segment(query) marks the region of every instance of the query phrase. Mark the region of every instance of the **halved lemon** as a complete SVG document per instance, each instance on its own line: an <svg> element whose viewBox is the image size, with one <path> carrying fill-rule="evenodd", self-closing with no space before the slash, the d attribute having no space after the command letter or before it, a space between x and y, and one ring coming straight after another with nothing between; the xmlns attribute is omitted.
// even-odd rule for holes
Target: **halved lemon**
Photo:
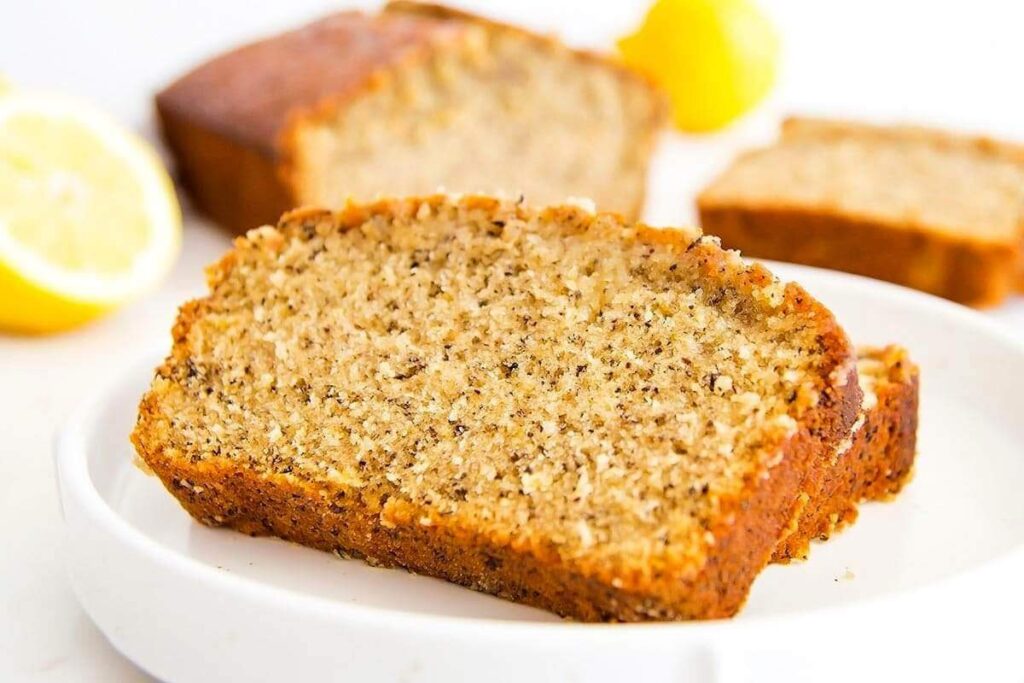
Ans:
<svg viewBox="0 0 1024 683"><path fill-rule="evenodd" d="M148 291L167 274L180 248L181 214L172 183L155 152L144 142L99 111L74 100L58 96L6 90L0 93L0 328L24 332L46 332L67 329L94 318Z"/></svg>

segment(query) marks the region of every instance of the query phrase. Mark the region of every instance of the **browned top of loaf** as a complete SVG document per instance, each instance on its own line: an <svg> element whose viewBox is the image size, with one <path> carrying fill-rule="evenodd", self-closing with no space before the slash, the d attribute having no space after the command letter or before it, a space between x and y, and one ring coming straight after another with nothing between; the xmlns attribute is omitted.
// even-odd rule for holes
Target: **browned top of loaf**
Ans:
<svg viewBox="0 0 1024 683"><path fill-rule="evenodd" d="M376 16L356 11L339 12L299 28L231 50L200 65L157 94L157 108L164 112L177 113L234 141L273 156L277 154L287 129L297 118L345 100L374 85L375 77L432 47L461 39L468 24L484 25L491 29L514 31L541 44L558 44L554 39L438 5L394 1ZM573 51L579 58L599 62L619 71L622 77L643 81L642 77L601 56L581 51Z"/></svg>
<svg viewBox="0 0 1024 683"><path fill-rule="evenodd" d="M172 84L157 96L157 106L164 111L180 110L204 125L239 143L273 154L290 117L301 111L314 108L329 99L350 96L365 87L373 72L395 64L429 42L450 39L460 32L457 24L420 16L393 14L370 16L353 10L334 14L297 29L232 50L201 65Z"/></svg>
<svg viewBox="0 0 1024 683"><path fill-rule="evenodd" d="M887 126L809 118L791 118L783 123L780 140L772 146L744 153L700 195L698 203L703 210L734 207L830 214L885 224L891 228L936 232L958 239L1016 244L1024 235L1024 146L1001 142L982 136L961 135L924 127L903 125Z"/></svg>

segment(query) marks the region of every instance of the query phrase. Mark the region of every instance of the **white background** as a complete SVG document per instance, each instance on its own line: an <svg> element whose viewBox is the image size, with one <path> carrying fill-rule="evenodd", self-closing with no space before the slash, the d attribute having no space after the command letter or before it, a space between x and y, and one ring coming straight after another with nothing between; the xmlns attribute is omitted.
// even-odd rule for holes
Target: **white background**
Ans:
<svg viewBox="0 0 1024 683"><path fill-rule="evenodd" d="M770 139L780 115L791 112L835 114L948 125L1024 141L1024 4L1012 1L928 2L869 0L762 0L781 32L785 51L780 85L765 105L725 133L706 137L671 136L658 156L647 217L654 224L690 221L693 193L742 146ZM202 290L201 269L226 246L226 236L192 216L188 218L183 254L171 278L158 292L103 321L76 332L48 339L0 337L0 681L133 680L145 677L113 651L80 610L65 580L61 554L61 529L50 450L53 432L84 394L129 363L141 351L166 343L176 305ZM312 18L342 4L309 0L276 3L229 0L22 2L0 1L0 70L21 86L63 91L88 98L155 141L150 111L152 93L182 70L220 48ZM459 4L560 35L573 44L603 47L638 22L647 3L513 0ZM1019 297L991 314L1024 335L1024 298Z"/></svg>

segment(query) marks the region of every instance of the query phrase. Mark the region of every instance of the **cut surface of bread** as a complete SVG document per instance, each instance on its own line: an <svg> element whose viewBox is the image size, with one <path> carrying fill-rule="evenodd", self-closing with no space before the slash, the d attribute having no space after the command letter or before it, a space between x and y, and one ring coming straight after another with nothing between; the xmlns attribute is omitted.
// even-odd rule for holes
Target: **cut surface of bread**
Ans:
<svg viewBox="0 0 1024 683"><path fill-rule="evenodd" d="M865 500L884 500L898 493L910 477L915 459L918 416L919 370L902 346L864 347L858 349L858 379L863 395L861 412L849 435L834 449L829 470L819 493L814 498L808 498L791 532L784 535L773 555L773 561L780 562L806 558L812 540L826 540L836 531L854 522L858 513L858 503Z"/></svg>
<svg viewBox="0 0 1024 683"><path fill-rule="evenodd" d="M908 126L887 127L811 119L791 119L784 123L780 140L772 146L743 154L699 195L698 207L704 231L720 236L725 246L740 249L744 254L842 270L902 284L971 305L995 304L1011 291L1020 268L1024 238L1024 147Z"/></svg>
<svg viewBox="0 0 1024 683"><path fill-rule="evenodd" d="M666 102L643 78L606 59L567 48L555 40L437 6L395 2L377 15L346 11L214 58L176 81L157 96L157 107L164 135L177 160L180 176L201 210L240 232L277 219L283 211L301 205L342 206L347 199L447 191L522 194L537 205L574 197L590 197L599 208L635 217L642 207L647 166L657 131L666 123Z"/></svg>
<svg viewBox="0 0 1024 683"><path fill-rule="evenodd" d="M851 430L861 401L852 347L829 313L797 285L781 283L694 230L656 230L567 205L537 210L493 198L436 196L351 206L338 213L302 210L236 240L235 248L210 272L210 296L184 305L174 331L174 347L142 401L133 440L140 455L190 513L204 523L275 536L433 575L582 620L717 618L735 613L796 510L797 497L812 467Z"/></svg>

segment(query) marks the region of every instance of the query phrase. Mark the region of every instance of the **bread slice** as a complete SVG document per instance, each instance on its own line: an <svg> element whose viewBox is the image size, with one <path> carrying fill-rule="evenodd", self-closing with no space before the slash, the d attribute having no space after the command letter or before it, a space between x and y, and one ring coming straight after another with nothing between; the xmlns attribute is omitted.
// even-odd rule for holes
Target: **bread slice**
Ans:
<svg viewBox="0 0 1024 683"><path fill-rule="evenodd" d="M156 103L163 134L176 159L180 178L201 211L239 232L276 220L284 211L300 205L341 206L349 197L371 199L379 195L430 193L437 191L523 193L535 204L588 196L601 208L635 217L642 207L648 161L658 132L667 122L667 104L644 78L605 58L567 48L555 40L438 6L399 2L374 15L340 12L304 27L228 52L196 68L158 94Z"/></svg>
<svg viewBox="0 0 1024 683"><path fill-rule="evenodd" d="M814 498L808 497L791 530L784 534L773 555L773 561L784 562L807 557L812 540L826 540L836 531L856 520L859 502L866 500L884 500L898 493L910 477L916 453L916 436L918 416L919 371L903 347L889 346L883 348L867 347L858 349L858 377L863 396L861 412L848 437L833 452L832 461L820 491Z"/></svg>
<svg viewBox="0 0 1024 683"><path fill-rule="evenodd" d="M725 246L742 250L744 254L842 270L898 283L968 304L981 306L998 303L1014 286L1024 249L1024 147L915 127L892 127L809 119L790 119L784 123L781 138L774 146L745 153L701 193L697 201L703 230L721 237Z"/></svg>
<svg viewBox="0 0 1024 683"><path fill-rule="evenodd" d="M694 230L656 230L567 205L536 211L498 199L433 197L352 205L337 214L304 209L237 239L234 249L210 272L210 295L183 306L173 333L174 347L142 401L133 440L141 457L197 520L412 569L583 620L684 619L735 614L796 509L797 496L813 465L850 431L861 401L852 346L829 312L797 285L781 283Z"/></svg>

